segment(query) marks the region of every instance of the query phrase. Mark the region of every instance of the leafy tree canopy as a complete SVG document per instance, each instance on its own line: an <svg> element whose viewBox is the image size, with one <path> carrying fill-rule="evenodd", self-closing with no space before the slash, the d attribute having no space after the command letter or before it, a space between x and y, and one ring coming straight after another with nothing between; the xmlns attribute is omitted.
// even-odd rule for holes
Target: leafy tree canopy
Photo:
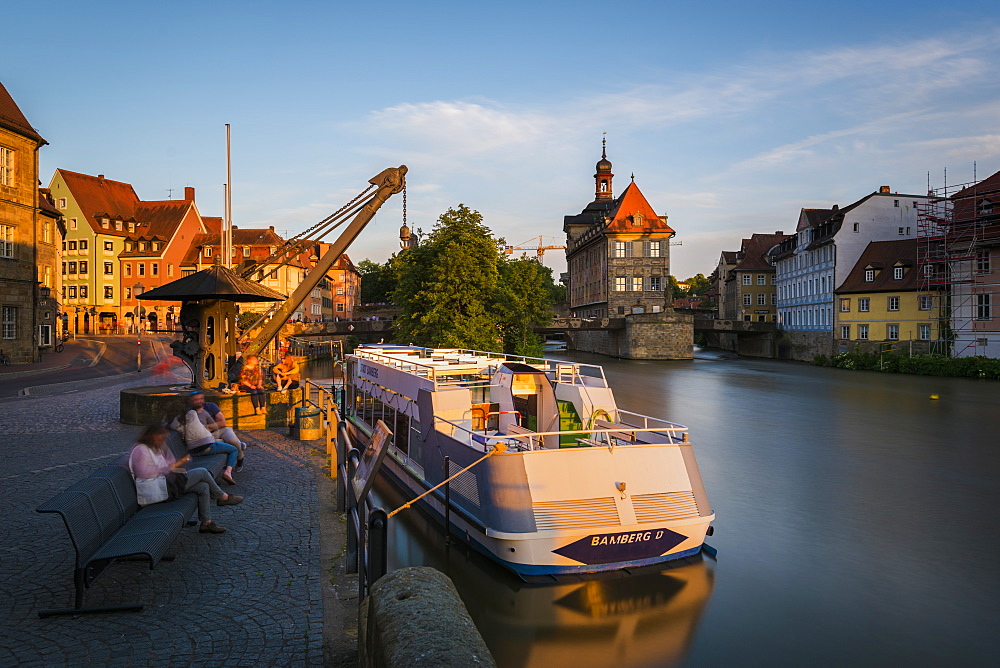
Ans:
<svg viewBox="0 0 1000 668"><path fill-rule="evenodd" d="M391 302L391 297L395 282L395 278L391 265L392 259L382 265L365 258L356 266L361 277L361 294L360 299L362 304L378 304Z"/></svg>
<svg viewBox="0 0 1000 668"><path fill-rule="evenodd" d="M532 259L507 260L501 251L505 240L495 238L479 212L461 204L441 214L434 228L420 244L392 258L390 262L396 282L392 298L403 310L395 325L400 340L428 346L468 348L493 351L502 348L507 352L522 354L541 353L541 340L532 330L532 325L548 318L554 285L550 271Z"/></svg>

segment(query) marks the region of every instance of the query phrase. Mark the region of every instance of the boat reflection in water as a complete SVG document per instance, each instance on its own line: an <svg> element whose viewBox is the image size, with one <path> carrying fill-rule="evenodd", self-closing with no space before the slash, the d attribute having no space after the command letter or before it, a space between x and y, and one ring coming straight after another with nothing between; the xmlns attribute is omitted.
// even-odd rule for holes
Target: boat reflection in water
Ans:
<svg viewBox="0 0 1000 668"><path fill-rule="evenodd" d="M423 565L435 567L450 576L500 667L538 666L548 668L606 665L615 667L680 665L684 660L713 587L712 563L698 557L672 568L600 577L584 576L547 585L527 584L481 555L457 543L445 548L441 526L413 507L394 517L389 526L389 569ZM389 510L404 503L398 491L385 480L376 485L377 501Z"/></svg>

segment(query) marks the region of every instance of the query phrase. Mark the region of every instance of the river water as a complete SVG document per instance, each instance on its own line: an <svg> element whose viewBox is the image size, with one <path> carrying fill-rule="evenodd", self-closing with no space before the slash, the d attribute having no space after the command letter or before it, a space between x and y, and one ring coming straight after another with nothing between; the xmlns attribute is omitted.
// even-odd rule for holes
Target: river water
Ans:
<svg viewBox="0 0 1000 668"><path fill-rule="evenodd" d="M458 546L444 548L441 531L416 510L399 514L390 525L390 568L431 564L450 575L500 666L556 666L891 665L998 665L993 634L1000 625L1000 383L849 371L767 360L705 359L683 362L618 360L578 353L561 353L559 357L603 365L620 407L688 424L708 494L717 517L711 544L718 549L718 562L710 559L653 574L541 586L526 586L485 559ZM402 501L389 485L380 486L383 506L394 509Z"/></svg>

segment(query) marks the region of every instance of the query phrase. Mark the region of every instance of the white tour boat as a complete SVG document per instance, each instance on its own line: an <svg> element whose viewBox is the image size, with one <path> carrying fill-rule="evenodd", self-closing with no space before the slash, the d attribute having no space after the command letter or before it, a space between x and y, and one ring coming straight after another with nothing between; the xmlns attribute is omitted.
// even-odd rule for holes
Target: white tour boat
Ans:
<svg viewBox="0 0 1000 668"><path fill-rule="evenodd" d="M714 519L685 426L618 408L601 366L456 349L434 349L380 344L361 346L346 358L344 414L351 440L363 449L380 419L394 432L381 468L411 499L474 464L449 482L451 532L524 578L615 570L657 564L698 554ZM441 520L445 515L445 494L438 488L419 502ZM445 457L449 457L449 472L444 470Z"/></svg>

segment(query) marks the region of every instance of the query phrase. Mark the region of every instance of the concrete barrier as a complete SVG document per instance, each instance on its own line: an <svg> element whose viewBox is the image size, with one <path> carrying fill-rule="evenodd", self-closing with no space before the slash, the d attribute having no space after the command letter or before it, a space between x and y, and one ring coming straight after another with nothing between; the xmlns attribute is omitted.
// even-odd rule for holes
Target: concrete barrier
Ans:
<svg viewBox="0 0 1000 668"><path fill-rule="evenodd" d="M359 619L359 665L363 668L401 668L413 666L423 666L464 668L477 666L492 667L496 664L450 579L442 573L430 567L412 567L391 572L376 582L362 608Z"/></svg>

